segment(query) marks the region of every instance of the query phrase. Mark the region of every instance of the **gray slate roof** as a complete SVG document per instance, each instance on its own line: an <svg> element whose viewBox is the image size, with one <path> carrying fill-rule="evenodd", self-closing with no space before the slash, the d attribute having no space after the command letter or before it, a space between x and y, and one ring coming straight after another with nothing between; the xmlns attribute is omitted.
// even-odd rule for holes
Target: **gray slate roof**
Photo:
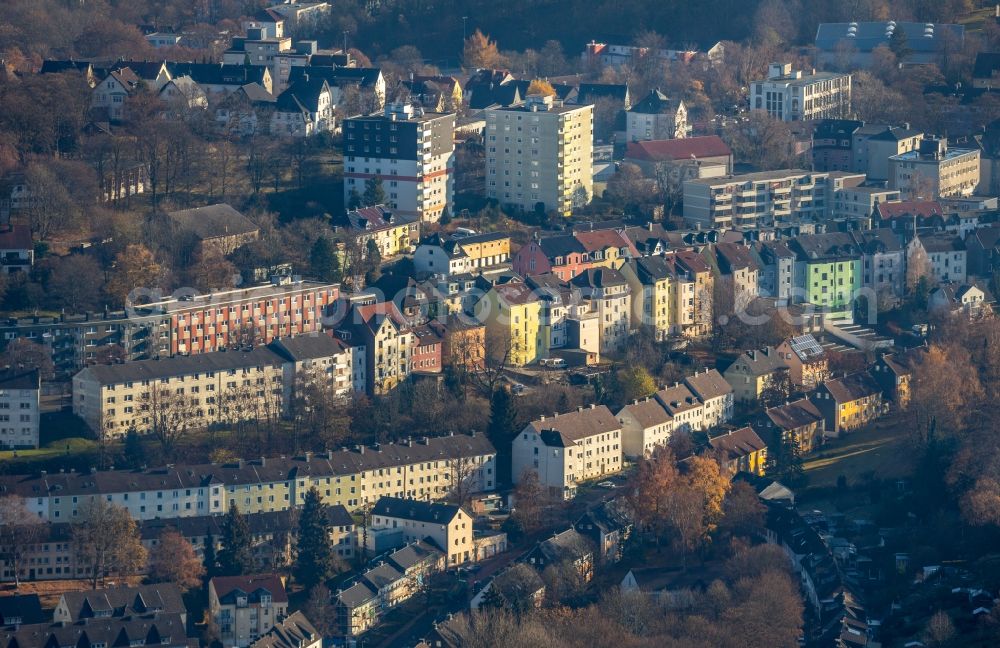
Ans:
<svg viewBox="0 0 1000 648"><path fill-rule="evenodd" d="M260 231L255 223L226 203L221 203L202 207L172 212L167 214L178 226L191 231L201 240L250 234Z"/></svg>

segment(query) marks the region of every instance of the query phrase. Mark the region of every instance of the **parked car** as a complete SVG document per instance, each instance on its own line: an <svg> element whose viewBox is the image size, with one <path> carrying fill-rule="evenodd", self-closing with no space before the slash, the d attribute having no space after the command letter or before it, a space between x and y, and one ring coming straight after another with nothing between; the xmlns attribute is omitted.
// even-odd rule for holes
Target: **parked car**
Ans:
<svg viewBox="0 0 1000 648"><path fill-rule="evenodd" d="M617 488L617 485L610 481L604 481L597 483L597 487L608 489L613 489Z"/></svg>
<svg viewBox="0 0 1000 648"><path fill-rule="evenodd" d="M563 369L567 367L567 362L562 358L545 358L540 361L540 366L557 369Z"/></svg>

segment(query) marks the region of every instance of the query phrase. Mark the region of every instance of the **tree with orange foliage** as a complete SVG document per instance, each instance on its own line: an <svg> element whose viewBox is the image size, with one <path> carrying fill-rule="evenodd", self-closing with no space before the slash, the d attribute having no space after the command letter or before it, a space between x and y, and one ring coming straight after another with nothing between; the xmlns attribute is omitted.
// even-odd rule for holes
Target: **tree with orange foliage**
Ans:
<svg viewBox="0 0 1000 648"><path fill-rule="evenodd" d="M170 582L174 583L183 590L188 590L200 585L206 569L196 554L193 545L175 529L167 528L160 534L158 544L151 557L150 578L156 582Z"/></svg>
<svg viewBox="0 0 1000 648"><path fill-rule="evenodd" d="M527 94L530 95L538 95L551 97L556 95L556 92L552 84L545 80L539 79L533 79L528 87Z"/></svg>

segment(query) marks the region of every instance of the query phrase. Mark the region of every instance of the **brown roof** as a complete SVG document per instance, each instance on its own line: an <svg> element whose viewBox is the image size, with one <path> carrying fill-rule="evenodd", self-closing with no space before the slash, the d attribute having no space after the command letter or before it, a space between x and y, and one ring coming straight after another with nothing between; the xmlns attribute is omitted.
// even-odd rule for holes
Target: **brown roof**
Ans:
<svg viewBox="0 0 1000 648"><path fill-rule="evenodd" d="M638 252L630 239L625 236L623 232L615 229L603 229L605 230L583 231L577 232L574 234L576 238L584 247L586 251L590 252L612 248L626 248L635 256L639 256Z"/></svg>
<svg viewBox="0 0 1000 648"><path fill-rule="evenodd" d="M732 151L721 138L715 135L678 139L632 142L628 143L625 158L648 161L663 161L696 159L708 157L720 157L732 155Z"/></svg>
<svg viewBox="0 0 1000 648"><path fill-rule="evenodd" d="M656 392L655 397L669 413L673 415L699 407L702 407L702 403L686 385L682 384L676 384L672 387L666 387Z"/></svg>
<svg viewBox="0 0 1000 648"><path fill-rule="evenodd" d="M748 426L708 440L713 449L724 453L727 461L735 460L766 448L766 444L751 427Z"/></svg>
<svg viewBox="0 0 1000 648"><path fill-rule="evenodd" d="M793 430L822 420L823 416L812 402L804 398L793 402L767 409L765 413L775 426L783 430Z"/></svg>
<svg viewBox="0 0 1000 648"><path fill-rule="evenodd" d="M720 262L720 268L725 265L725 270L729 272L746 268L753 270L759 269L751 254L750 248L743 244L722 242L715 245L715 249Z"/></svg>
<svg viewBox="0 0 1000 648"><path fill-rule="evenodd" d="M670 422L673 418L655 398L648 397L642 400L636 401L622 408L620 414L627 411L643 428L647 428Z"/></svg>
<svg viewBox="0 0 1000 648"><path fill-rule="evenodd" d="M551 417L543 417L528 424L533 431L541 436L546 445L555 446L564 446L575 445L576 441L592 436L622 429L621 425L610 410L605 405L593 406L586 408L580 408L576 410Z"/></svg>
<svg viewBox="0 0 1000 648"><path fill-rule="evenodd" d="M940 216L944 213L941 204L935 201L893 201L880 203L877 208L881 218L887 220L896 218L917 216L921 217Z"/></svg>
<svg viewBox="0 0 1000 648"><path fill-rule="evenodd" d="M825 382L822 387L826 389L838 403L845 403L861 399L881 392L879 386L867 372L858 372L839 379L832 379Z"/></svg>
<svg viewBox="0 0 1000 648"><path fill-rule="evenodd" d="M0 230L0 249L11 250L31 250L33 247L30 230L26 227L19 225L13 225Z"/></svg>
<svg viewBox="0 0 1000 648"><path fill-rule="evenodd" d="M537 301L537 297L532 289L522 282L507 282L509 283L495 285L493 289L497 294L501 298L507 303L513 305L521 305Z"/></svg>
<svg viewBox="0 0 1000 648"><path fill-rule="evenodd" d="M732 387L716 369L707 369L703 372L696 372L695 374L684 379L684 383L689 387L694 394L704 401L725 396L733 391Z"/></svg>
<svg viewBox="0 0 1000 648"><path fill-rule="evenodd" d="M674 253L675 260L684 266L688 271L696 273L709 272L711 268L706 260L698 253L688 250L679 250Z"/></svg>

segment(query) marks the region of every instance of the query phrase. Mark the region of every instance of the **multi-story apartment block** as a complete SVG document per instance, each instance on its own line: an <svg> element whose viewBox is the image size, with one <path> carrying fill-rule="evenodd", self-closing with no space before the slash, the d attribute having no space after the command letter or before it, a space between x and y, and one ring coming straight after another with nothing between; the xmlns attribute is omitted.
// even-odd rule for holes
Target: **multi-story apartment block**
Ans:
<svg viewBox="0 0 1000 648"><path fill-rule="evenodd" d="M846 119L824 119L816 122L813 132L811 152L814 171L847 171L852 170L852 138L855 132L864 125L864 122Z"/></svg>
<svg viewBox="0 0 1000 648"><path fill-rule="evenodd" d="M631 260L621 267L621 273L628 283L631 294L631 329L647 328L653 332L654 338L659 341L665 340L671 333L671 278L673 274L673 268L666 258L659 256Z"/></svg>
<svg viewBox="0 0 1000 648"><path fill-rule="evenodd" d="M515 439L512 448L512 474L516 484L530 471L537 473L540 483L552 495L568 499L574 497L578 484L619 472L622 468L621 424L607 407L593 405L575 411L548 417L544 416L529 423Z"/></svg>
<svg viewBox="0 0 1000 648"><path fill-rule="evenodd" d="M648 397L625 406L618 412L617 417L622 427L622 445L624 457L635 459L650 456L656 448L668 444L673 428L673 418L656 398Z"/></svg>
<svg viewBox="0 0 1000 648"><path fill-rule="evenodd" d="M782 377L788 375L788 367L785 363L783 355L771 347L765 347L761 349L750 349L741 354L725 372L725 379L732 387L736 401L743 403L751 403L755 402L770 388L776 385Z"/></svg>
<svg viewBox="0 0 1000 648"><path fill-rule="evenodd" d="M753 249L760 261L760 269L758 283L759 296L774 298L777 305L786 305L791 302L794 276L795 254L784 241L776 240L756 243Z"/></svg>
<svg viewBox="0 0 1000 648"><path fill-rule="evenodd" d="M476 560L473 537L473 517L459 505L425 502L411 499L382 496L372 508L370 528L376 531L384 529L398 529L402 531L403 541L407 543L429 539L445 553L448 567L453 567Z"/></svg>
<svg viewBox="0 0 1000 648"><path fill-rule="evenodd" d="M962 285L967 280L967 253L964 241L950 233L944 233L933 235L927 235L914 238L910 245L922 246L928 258L930 274L929 279L937 283L947 283L954 282Z"/></svg>
<svg viewBox="0 0 1000 648"><path fill-rule="evenodd" d="M525 366L548 356L548 339L542 327L541 302L537 293L525 283L514 281L495 285L475 304L475 317L486 325L488 352L497 357L506 357L512 366Z"/></svg>
<svg viewBox="0 0 1000 648"><path fill-rule="evenodd" d="M733 417L734 399L733 389L719 371L715 369L707 369L687 377L683 381L685 386L701 401L704 407L703 420L706 428L717 426L729 421Z"/></svg>
<svg viewBox="0 0 1000 648"><path fill-rule="evenodd" d="M219 638L224 648L247 648L281 619L287 615L288 597L281 579L278 575L255 575L251 576L216 576L209 581L209 613L220 634Z"/></svg>
<svg viewBox="0 0 1000 648"><path fill-rule="evenodd" d="M439 220L444 209L453 202L454 180L454 134L456 117L454 113L431 113L407 104L391 103L386 105L384 113L350 118L344 121L344 182L345 204L350 204L353 197L364 193L366 181L380 177L390 206L396 213L432 222Z"/></svg>
<svg viewBox="0 0 1000 648"><path fill-rule="evenodd" d="M691 127L687 119L687 109L683 101L670 99L658 89L654 89L644 98L629 109L626 114L626 129L627 141L632 142L686 138L691 134Z"/></svg>
<svg viewBox="0 0 1000 648"><path fill-rule="evenodd" d="M858 184L865 179L863 175L845 175L840 172L815 172L791 169L731 176L690 180L684 183L684 218L689 224L706 229L736 229L787 225L803 222L819 222L827 218L835 189L850 183Z"/></svg>
<svg viewBox="0 0 1000 648"><path fill-rule="evenodd" d="M801 235L791 240L789 247L797 254L794 283L798 293L797 300L808 302L832 313L847 313L860 291L862 280L861 251L850 232L830 232L825 234Z"/></svg>
<svg viewBox="0 0 1000 648"><path fill-rule="evenodd" d="M158 426L185 429L256 419L281 417L291 412L297 395L310 387L317 387L329 397L343 397L366 390L366 359L364 346L351 346L322 333L276 341L269 346L245 351L219 352L87 367L73 378L73 410L96 432L114 437L121 436L133 428L141 432L155 431Z"/></svg>
<svg viewBox="0 0 1000 648"><path fill-rule="evenodd" d="M791 63L772 63L769 67L767 79L750 83L751 110L764 110L773 117L782 121L796 121L847 117L851 111L851 75L825 72L806 74L799 70L792 71Z"/></svg>
<svg viewBox="0 0 1000 648"><path fill-rule="evenodd" d="M860 249L862 257L862 287L872 290L877 295L879 309L893 305L904 296L906 275L906 254L902 236L895 229L881 228L872 230L852 231L852 235Z"/></svg>
<svg viewBox="0 0 1000 648"><path fill-rule="evenodd" d="M486 195L503 205L512 206L527 212L556 212L568 217L574 208L590 203L593 184L593 106L566 106L555 103L551 97L529 96L523 105L486 110L485 146L486 150Z"/></svg>
<svg viewBox="0 0 1000 648"><path fill-rule="evenodd" d="M709 264L702 255L689 250L678 250L669 257L674 269L671 286L673 300L671 306L671 327L673 332L685 336L698 336L707 335L713 328L713 301L714 279Z"/></svg>
<svg viewBox="0 0 1000 648"><path fill-rule="evenodd" d="M715 303L717 313L729 315L745 312L750 303L759 295L759 279L760 269L750 247L742 243L719 242L714 247L715 258L719 272L719 291L715 294L724 296L725 300L730 303Z"/></svg>
<svg viewBox="0 0 1000 648"><path fill-rule="evenodd" d="M940 197L972 196L980 183L980 162L981 152L977 149L948 148L947 139L926 137L920 141L918 149L889 157L889 187L900 191L904 199L934 200Z"/></svg>
<svg viewBox="0 0 1000 648"><path fill-rule="evenodd" d="M879 183L890 180L890 157L917 150L923 138L923 133L910 128L907 123L901 127L881 125L864 125L855 131L852 138L852 152L853 162L850 171L866 174L870 182Z"/></svg>
<svg viewBox="0 0 1000 648"><path fill-rule="evenodd" d="M8 369L0 372L0 448L10 449L25 448L37 448L39 443L40 401L40 375L37 369L26 370Z"/></svg>
<svg viewBox="0 0 1000 648"><path fill-rule="evenodd" d="M350 345L364 345L366 352L365 364L367 379L366 391L370 394L384 394L390 392L408 377L414 368L412 362L416 339L409 323L392 301L378 302L374 295L362 294L352 298L350 308L341 322L335 325L337 336Z"/></svg>
<svg viewBox="0 0 1000 648"><path fill-rule="evenodd" d="M582 299L590 302L590 310L598 314L601 330L600 353L619 353L623 351L630 332L631 308L632 295L627 281L618 271L607 268L589 269L573 278L570 284L580 290Z"/></svg>
<svg viewBox="0 0 1000 648"><path fill-rule="evenodd" d="M454 475L464 475L467 494L483 492L495 489L495 450L484 435L457 435L410 440L400 443L328 451L322 454L307 453L294 457L274 457L223 464L185 464L135 471L127 470L9 476L0 477L0 483L7 493L22 496L29 511L48 522L74 522L83 503L98 496L127 509L135 520L169 519L223 514L233 504L246 514L283 511L302 505L309 488L316 487L326 505L341 505L353 511L367 507L383 495L432 501L444 499L452 492Z"/></svg>
<svg viewBox="0 0 1000 648"><path fill-rule="evenodd" d="M665 386L654 394L654 397L672 418L674 431L687 432L702 430L706 429L704 404L698 398L685 384L676 383L672 386Z"/></svg>

